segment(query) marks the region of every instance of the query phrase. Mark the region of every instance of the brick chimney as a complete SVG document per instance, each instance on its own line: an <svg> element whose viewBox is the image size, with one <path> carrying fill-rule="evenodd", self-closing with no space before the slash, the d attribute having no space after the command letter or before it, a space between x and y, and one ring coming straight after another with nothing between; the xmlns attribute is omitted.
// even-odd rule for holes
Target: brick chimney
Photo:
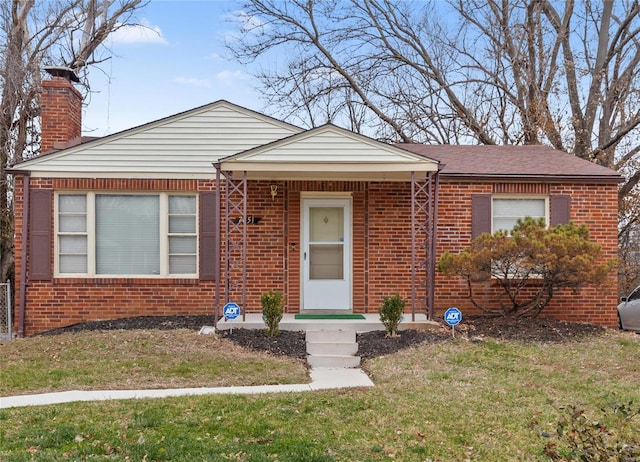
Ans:
<svg viewBox="0 0 640 462"><path fill-rule="evenodd" d="M62 67L46 67L45 71L52 77L42 82L41 105L41 154L56 149L60 149L70 144L71 141L79 141L81 136L82 94L74 87L72 82L80 82L73 70Z"/></svg>

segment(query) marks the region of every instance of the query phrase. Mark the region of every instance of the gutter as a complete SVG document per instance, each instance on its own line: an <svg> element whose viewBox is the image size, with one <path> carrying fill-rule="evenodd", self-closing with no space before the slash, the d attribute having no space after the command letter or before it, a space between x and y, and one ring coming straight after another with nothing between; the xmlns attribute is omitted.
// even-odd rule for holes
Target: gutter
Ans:
<svg viewBox="0 0 640 462"><path fill-rule="evenodd" d="M484 181L516 183L527 182L556 183L563 183L567 182L585 184L619 184L625 181L621 175L594 175L590 176L584 175L550 175L506 174L489 174L447 173L446 171L440 173L441 180L458 181Z"/></svg>

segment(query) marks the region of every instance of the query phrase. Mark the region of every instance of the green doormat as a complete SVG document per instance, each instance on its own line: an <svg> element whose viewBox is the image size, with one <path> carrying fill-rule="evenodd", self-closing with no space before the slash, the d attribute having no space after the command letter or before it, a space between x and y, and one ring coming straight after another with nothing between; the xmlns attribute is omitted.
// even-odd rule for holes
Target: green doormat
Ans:
<svg viewBox="0 0 640 462"><path fill-rule="evenodd" d="M320 320L350 319L360 319L364 320L366 318L361 314L296 314L295 319Z"/></svg>

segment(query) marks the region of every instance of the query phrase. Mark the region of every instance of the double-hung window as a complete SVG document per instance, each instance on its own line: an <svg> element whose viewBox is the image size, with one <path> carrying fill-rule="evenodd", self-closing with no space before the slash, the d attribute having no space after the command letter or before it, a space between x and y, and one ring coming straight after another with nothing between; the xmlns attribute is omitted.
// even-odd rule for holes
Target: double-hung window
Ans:
<svg viewBox="0 0 640 462"><path fill-rule="evenodd" d="M506 197L494 196L492 199L492 233L501 230L510 232L516 224L518 220L526 217L530 217L537 220L543 218L548 226L549 222L548 203L547 197Z"/></svg>
<svg viewBox="0 0 640 462"><path fill-rule="evenodd" d="M60 276L84 275L89 276L197 276L197 196L165 193L147 194L118 194L89 192L84 194L70 193L58 193L57 198L56 249L57 260L56 273Z"/></svg>
<svg viewBox="0 0 640 462"><path fill-rule="evenodd" d="M74 273L83 274L87 273L88 265L87 199L85 194L81 195L69 194L58 196L57 245L57 249L59 268L61 273Z"/></svg>
<svg viewBox="0 0 640 462"><path fill-rule="evenodd" d="M537 220L543 218L547 226L549 225L548 201L547 197L509 197L493 196L491 207L491 220L492 232L505 231L510 234L519 219L530 217ZM507 258L492 262L492 272L494 276L501 279L508 275L510 277L519 277L534 278L540 275L537 273L532 273L528 270L523 272L519 260L523 257L516 255L512 255L511 258Z"/></svg>

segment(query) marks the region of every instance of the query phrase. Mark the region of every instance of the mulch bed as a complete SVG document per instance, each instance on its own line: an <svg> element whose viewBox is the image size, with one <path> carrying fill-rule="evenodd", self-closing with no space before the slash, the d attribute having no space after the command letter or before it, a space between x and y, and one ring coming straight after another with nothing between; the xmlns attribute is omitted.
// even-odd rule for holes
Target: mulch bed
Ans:
<svg viewBox="0 0 640 462"><path fill-rule="evenodd" d="M603 334L607 329L589 324L558 321L552 319L476 317L466 319L456 327L456 335L478 341L487 338L502 340L529 341L555 343L574 341ZM54 335L66 332L101 330L159 329L161 330L184 329L200 330L203 325L211 325L211 316L147 316L104 321L92 321L49 331L40 335ZM415 330L401 331L399 336L394 338L385 338L384 331L376 331L358 334L359 355L366 359L390 354L425 342L434 343L442 342L451 338L451 328L443 323L440 328L429 330ZM231 331L221 331L217 334L249 349L271 352L275 355L284 355L299 358L306 358L305 332L282 331L278 337L267 337L262 329L237 329Z"/></svg>

